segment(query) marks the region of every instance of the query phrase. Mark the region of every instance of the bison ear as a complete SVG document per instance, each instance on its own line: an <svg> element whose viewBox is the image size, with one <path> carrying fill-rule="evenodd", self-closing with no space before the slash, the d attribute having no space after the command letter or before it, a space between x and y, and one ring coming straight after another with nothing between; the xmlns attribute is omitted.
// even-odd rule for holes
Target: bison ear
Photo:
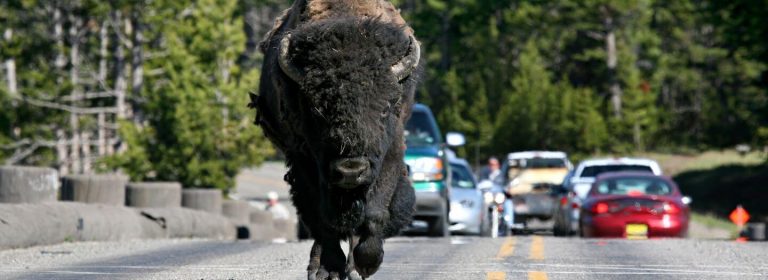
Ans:
<svg viewBox="0 0 768 280"><path fill-rule="evenodd" d="M259 96L253 92L249 92L250 102L248 105L248 108L253 109L254 109L258 106L258 102Z"/></svg>
<svg viewBox="0 0 768 280"><path fill-rule="evenodd" d="M287 34L280 40L279 51L279 57L278 59L281 70L290 78L296 82L300 82L303 78L303 72L292 63L289 52L290 46L290 42L291 34Z"/></svg>
<svg viewBox="0 0 768 280"><path fill-rule="evenodd" d="M397 63L391 66L391 70L393 74L394 74L398 81L400 81L409 76L418 65L420 58L420 45L413 35L409 35L410 40L409 47L408 51L404 57L400 59Z"/></svg>

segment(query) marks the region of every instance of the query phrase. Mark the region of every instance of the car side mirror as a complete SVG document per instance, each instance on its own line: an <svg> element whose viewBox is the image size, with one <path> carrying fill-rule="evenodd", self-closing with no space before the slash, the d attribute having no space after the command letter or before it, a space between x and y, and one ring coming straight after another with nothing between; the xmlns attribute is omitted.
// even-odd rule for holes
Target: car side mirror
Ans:
<svg viewBox="0 0 768 280"><path fill-rule="evenodd" d="M688 196L683 196L681 200L683 204L688 205L692 202L692 199Z"/></svg>
<svg viewBox="0 0 768 280"><path fill-rule="evenodd" d="M466 144L466 140L463 134L462 133L454 132L448 132L446 135L446 142L449 146L454 147L462 146Z"/></svg>

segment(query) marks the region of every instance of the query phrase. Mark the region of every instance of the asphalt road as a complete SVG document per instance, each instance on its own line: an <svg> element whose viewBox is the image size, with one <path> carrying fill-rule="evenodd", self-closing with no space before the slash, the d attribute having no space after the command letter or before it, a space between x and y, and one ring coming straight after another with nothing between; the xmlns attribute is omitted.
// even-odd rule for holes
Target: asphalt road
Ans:
<svg viewBox="0 0 768 280"><path fill-rule="evenodd" d="M372 279L664 279L768 279L768 243L737 243L733 241L690 240L615 240L564 238L534 235L494 239L471 237L433 238L415 237L399 237L388 240L385 246L385 262ZM75 243L15 250L0 251L0 279L305 279L310 242L284 243L210 241L206 240L151 240L145 241Z"/></svg>

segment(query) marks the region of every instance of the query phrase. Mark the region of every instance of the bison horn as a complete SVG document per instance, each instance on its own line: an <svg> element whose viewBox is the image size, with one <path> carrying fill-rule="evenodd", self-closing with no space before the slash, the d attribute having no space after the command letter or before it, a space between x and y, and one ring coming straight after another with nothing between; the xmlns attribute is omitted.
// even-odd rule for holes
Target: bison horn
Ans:
<svg viewBox="0 0 768 280"><path fill-rule="evenodd" d="M289 54L290 39L291 35L287 33L282 39L279 46L279 59L278 57L280 67L285 74L293 80L298 82L302 80L304 75L303 75L301 70L296 67L291 61Z"/></svg>
<svg viewBox="0 0 768 280"><path fill-rule="evenodd" d="M397 79L399 81L409 76L416 67L418 66L420 58L420 46L418 41L411 34L409 48L407 54L397 63L391 66L391 70Z"/></svg>

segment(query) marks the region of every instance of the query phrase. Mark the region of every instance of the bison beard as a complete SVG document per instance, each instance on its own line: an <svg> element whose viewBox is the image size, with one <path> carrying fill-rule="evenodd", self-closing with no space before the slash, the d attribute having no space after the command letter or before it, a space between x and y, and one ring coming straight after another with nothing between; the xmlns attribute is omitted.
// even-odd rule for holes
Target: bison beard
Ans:
<svg viewBox="0 0 768 280"><path fill-rule="evenodd" d="M288 32L274 34L266 41L265 56L259 97L252 96L253 105L258 109L257 121L266 135L286 156L289 171L284 178L291 186L292 198L301 220L315 240L310 253L309 279L359 279L368 277L376 272L383 259L383 239L396 234L411 221L414 210L414 192L407 177L403 156L403 126L409 116L418 75L419 44L399 26L374 20L363 20L356 18L342 18L306 23ZM350 244L349 256L345 257L340 246L340 240L348 240Z"/></svg>

